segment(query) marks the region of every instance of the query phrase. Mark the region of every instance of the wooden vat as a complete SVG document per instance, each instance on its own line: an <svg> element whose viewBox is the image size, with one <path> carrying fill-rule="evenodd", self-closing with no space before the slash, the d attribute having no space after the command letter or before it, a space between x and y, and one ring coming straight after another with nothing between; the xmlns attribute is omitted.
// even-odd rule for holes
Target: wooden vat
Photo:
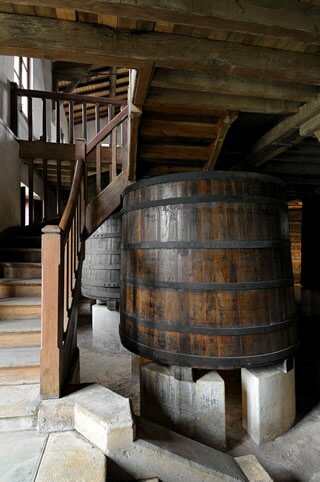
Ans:
<svg viewBox="0 0 320 482"><path fill-rule="evenodd" d="M190 173L157 177L139 182L127 188L124 193L122 235L120 333L123 345L135 353L163 363L198 368L230 368L268 364L289 357L296 349L296 325L286 197L283 182L268 176L249 173L227 172L207 173Z"/></svg>
<svg viewBox="0 0 320 482"><path fill-rule="evenodd" d="M99 227L86 241L85 258L82 269L82 295L86 297L106 302L109 309L115 310L119 310L120 290L120 267L121 245L121 215L117 214L112 216Z"/></svg>

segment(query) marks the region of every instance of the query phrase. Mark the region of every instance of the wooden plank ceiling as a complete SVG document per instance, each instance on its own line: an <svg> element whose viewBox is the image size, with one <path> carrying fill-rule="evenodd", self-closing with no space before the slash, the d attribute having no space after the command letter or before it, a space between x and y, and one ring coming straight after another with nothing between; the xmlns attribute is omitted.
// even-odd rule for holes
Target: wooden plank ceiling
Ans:
<svg viewBox="0 0 320 482"><path fill-rule="evenodd" d="M319 156L320 106L320 0L219 0L193 2L185 0L170 3L164 0L53 0L49 9L45 0L17 0L13 2L1 1L0 6L0 53L9 54L15 53L53 58L60 90L97 95L110 95L110 67L118 67L116 95L125 99L128 79L128 68L137 68L142 88L133 100L142 114L137 122L139 126L137 160L137 177L189 170L233 168L269 172L284 179L292 196L299 196L318 185Z"/></svg>

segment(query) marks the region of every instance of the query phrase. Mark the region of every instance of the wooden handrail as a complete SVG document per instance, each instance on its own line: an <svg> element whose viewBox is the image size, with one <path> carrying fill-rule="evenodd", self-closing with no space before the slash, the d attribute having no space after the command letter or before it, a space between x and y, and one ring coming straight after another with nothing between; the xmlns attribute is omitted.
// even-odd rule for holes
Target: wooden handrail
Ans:
<svg viewBox="0 0 320 482"><path fill-rule="evenodd" d="M76 94L70 94L54 92L42 91L27 89L18 89L16 90L16 94L21 97L23 96L43 99L58 100L70 102L71 101L79 103L83 103L98 104L120 106L125 105L127 101L112 97L104 97L92 96Z"/></svg>
<svg viewBox="0 0 320 482"><path fill-rule="evenodd" d="M70 230L73 220L75 212L77 207L77 203L84 173L84 160L79 158L76 162L74 176L69 197L60 222L59 227L64 233L66 237Z"/></svg>
<svg viewBox="0 0 320 482"><path fill-rule="evenodd" d="M113 131L113 129L120 125L127 117L128 115L128 106L127 106L118 114L102 129L98 133L88 144L86 150L86 155L89 155L96 147L99 144Z"/></svg>

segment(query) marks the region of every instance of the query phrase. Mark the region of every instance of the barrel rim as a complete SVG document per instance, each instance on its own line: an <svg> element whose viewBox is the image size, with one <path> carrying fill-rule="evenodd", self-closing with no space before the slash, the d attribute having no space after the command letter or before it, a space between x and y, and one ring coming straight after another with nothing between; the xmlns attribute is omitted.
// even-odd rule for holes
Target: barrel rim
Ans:
<svg viewBox="0 0 320 482"><path fill-rule="evenodd" d="M143 187L147 187L164 183L184 181L189 180L199 180L225 179L234 177L239 178L263 180L277 184L278 184L285 189L285 185L282 180L271 175L241 171L233 171L228 171L195 172L178 173L153 177L141 180L125 188L122 194L122 198L129 193Z"/></svg>

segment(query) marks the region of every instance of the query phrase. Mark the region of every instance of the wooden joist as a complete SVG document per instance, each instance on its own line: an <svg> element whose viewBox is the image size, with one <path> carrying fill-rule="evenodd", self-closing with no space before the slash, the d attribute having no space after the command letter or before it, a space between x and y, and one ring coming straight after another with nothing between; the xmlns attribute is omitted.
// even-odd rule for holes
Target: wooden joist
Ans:
<svg viewBox="0 0 320 482"><path fill-rule="evenodd" d="M208 147L190 146L167 145L143 144L139 151L139 158L144 159L165 159L172 160L176 159L187 160L203 161L207 161L209 157L210 151Z"/></svg>
<svg viewBox="0 0 320 482"><path fill-rule="evenodd" d="M193 72L179 71L167 69L157 69L154 74L151 85L153 87L198 92L202 92L250 97L297 101L300 102L307 102L311 100L316 96L320 89L317 87L284 82L270 82L266 79L257 80L234 76L218 74L212 75L205 72Z"/></svg>
<svg viewBox="0 0 320 482"><path fill-rule="evenodd" d="M105 16L115 16L133 18L150 21L157 21L175 23L189 26L226 31L231 30L242 33L248 33L256 35L265 35L271 38L288 40L289 39L316 44L320 43L320 12L318 7L311 7L300 2L294 1L289 2L285 0L270 0L266 3L247 0L214 0L203 2L192 2L188 0L182 0L171 2L164 0L97 0L93 2L89 0L52 0L49 6L64 9L77 10L94 14L101 14ZM47 7L47 0L15 0L15 4L24 5ZM1 3L11 3L11 0L5 0Z"/></svg>
<svg viewBox="0 0 320 482"><path fill-rule="evenodd" d="M140 134L143 137L173 137L211 139L216 138L220 129L220 127L216 124L186 120L178 121L167 119L166 120L160 119L153 119L152 117L148 117L141 123Z"/></svg>
<svg viewBox="0 0 320 482"><path fill-rule="evenodd" d="M297 102L274 99L270 99L251 97L246 97L235 95L229 95L200 92L193 92L171 89L152 88L147 100L146 105L151 107L158 106L163 106L165 111L166 105L170 104L176 106L184 105L209 108L214 109L227 109L245 112L273 114L283 114L294 113L298 111L301 104Z"/></svg>
<svg viewBox="0 0 320 482"><path fill-rule="evenodd" d="M222 73L253 77L318 85L320 74L319 56L315 55L285 51L268 48L230 43L198 38L192 38L192 48L190 48L190 37L179 35L172 35L160 33L132 33L112 30L105 26L79 22L72 22L49 18L0 13L0 53L10 55L20 55L100 64L138 68L144 65L146 61L155 62L155 66L195 71L201 70L213 73Z"/></svg>

